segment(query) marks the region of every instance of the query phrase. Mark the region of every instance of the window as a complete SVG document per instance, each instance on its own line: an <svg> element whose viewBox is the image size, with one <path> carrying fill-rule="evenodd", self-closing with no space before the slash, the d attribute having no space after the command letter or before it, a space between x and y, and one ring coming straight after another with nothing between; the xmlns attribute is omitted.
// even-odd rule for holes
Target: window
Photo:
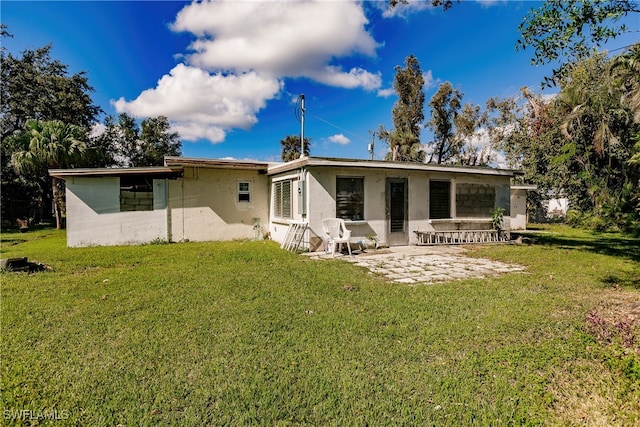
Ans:
<svg viewBox="0 0 640 427"><path fill-rule="evenodd" d="M430 181L429 186L429 217L432 219L437 219L450 218L451 214L450 203L451 203L450 192L451 185L449 181Z"/></svg>
<svg viewBox="0 0 640 427"><path fill-rule="evenodd" d="M490 217L495 206L496 196L496 191L495 186L491 185L483 184L458 183L456 186L456 217Z"/></svg>
<svg viewBox="0 0 640 427"><path fill-rule="evenodd" d="M336 217L348 220L364 220L364 177L336 177Z"/></svg>
<svg viewBox="0 0 640 427"><path fill-rule="evenodd" d="M238 202L251 202L250 182L242 181L244 182L238 182Z"/></svg>
<svg viewBox="0 0 640 427"><path fill-rule="evenodd" d="M289 219L291 218L291 180L286 180L273 183L273 213L274 217Z"/></svg>
<svg viewBox="0 0 640 427"><path fill-rule="evenodd" d="M153 182L151 178L142 176L132 176L120 176L120 212L135 211L149 211L153 210Z"/></svg>

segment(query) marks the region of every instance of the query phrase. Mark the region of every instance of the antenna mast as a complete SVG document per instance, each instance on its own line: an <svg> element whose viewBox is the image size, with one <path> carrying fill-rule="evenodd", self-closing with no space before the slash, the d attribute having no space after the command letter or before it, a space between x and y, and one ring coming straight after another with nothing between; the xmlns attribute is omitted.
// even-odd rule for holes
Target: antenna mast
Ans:
<svg viewBox="0 0 640 427"><path fill-rule="evenodd" d="M301 116L300 120L301 124L301 134L300 138L301 144L301 149L300 158L306 157L305 156L305 148L304 131L304 127L305 105L305 98L304 94L299 95L300 108Z"/></svg>
<svg viewBox="0 0 640 427"><path fill-rule="evenodd" d="M374 158L374 143L375 139L376 131L370 131L370 133L372 137L371 143L368 146L368 150L370 154L372 161Z"/></svg>

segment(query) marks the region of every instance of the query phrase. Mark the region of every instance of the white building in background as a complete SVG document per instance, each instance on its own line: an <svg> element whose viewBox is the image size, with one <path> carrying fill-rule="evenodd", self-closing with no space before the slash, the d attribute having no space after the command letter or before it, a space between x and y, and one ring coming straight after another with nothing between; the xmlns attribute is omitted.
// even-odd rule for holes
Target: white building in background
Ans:
<svg viewBox="0 0 640 427"><path fill-rule="evenodd" d="M526 228L528 216L527 205L527 193L532 190L536 190L538 186L532 185L511 185L511 197L510 202L511 210L510 214L511 218L511 230L525 230Z"/></svg>

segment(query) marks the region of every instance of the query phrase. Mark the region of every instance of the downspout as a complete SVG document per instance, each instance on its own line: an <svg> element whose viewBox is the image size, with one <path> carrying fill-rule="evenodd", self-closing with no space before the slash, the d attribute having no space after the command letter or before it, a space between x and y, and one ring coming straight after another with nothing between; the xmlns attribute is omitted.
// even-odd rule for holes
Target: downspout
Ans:
<svg viewBox="0 0 640 427"><path fill-rule="evenodd" d="M307 224L307 228L304 234L303 239L303 246L310 250L309 233L309 223L308 219L307 214L308 209L307 202L308 201L306 188L307 184L306 176L307 174L307 170L305 166L301 167L299 183L298 184L298 209L300 214L302 218L302 222Z"/></svg>
<svg viewBox="0 0 640 427"><path fill-rule="evenodd" d="M309 249L307 208L306 173L306 169L303 165L301 169L299 184L298 188L299 194L298 204L299 206L299 212L302 217L302 221L307 224L307 230L303 239ZM306 157L305 152L304 128L305 108L305 98L304 93L300 95L301 126L300 145L301 149L300 156L301 159Z"/></svg>
<svg viewBox="0 0 640 427"><path fill-rule="evenodd" d="M182 241L185 241L185 195L184 180L185 182L184 176L181 181L181 202L182 206L181 210L182 222Z"/></svg>
<svg viewBox="0 0 640 427"><path fill-rule="evenodd" d="M167 236L167 241L172 243L172 230L171 213L171 209L169 205L169 179L165 177L165 198L164 202L166 211Z"/></svg>

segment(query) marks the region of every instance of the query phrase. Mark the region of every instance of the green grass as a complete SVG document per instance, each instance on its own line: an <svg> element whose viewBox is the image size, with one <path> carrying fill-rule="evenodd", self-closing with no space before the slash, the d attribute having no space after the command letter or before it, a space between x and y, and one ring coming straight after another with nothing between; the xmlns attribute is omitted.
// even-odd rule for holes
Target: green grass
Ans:
<svg viewBox="0 0 640 427"><path fill-rule="evenodd" d="M65 247L64 233L50 229L2 234L2 258L24 256L50 265L54 271L31 274L3 273L1 277L1 333L2 406L5 424L20 423L11 415L20 410L62 415L64 424L87 425L443 425L581 425L588 424L629 425L640 424L640 379L623 368L630 355L586 332L588 314L613 302L640 300L640 241L617 235L593 235L556 226L529 245L473 247L469 254L524 265L528 271L491 278L412 287L393 283L341 260L316 261L283 251L274 242L221 242L71 249Z"/></svg>

